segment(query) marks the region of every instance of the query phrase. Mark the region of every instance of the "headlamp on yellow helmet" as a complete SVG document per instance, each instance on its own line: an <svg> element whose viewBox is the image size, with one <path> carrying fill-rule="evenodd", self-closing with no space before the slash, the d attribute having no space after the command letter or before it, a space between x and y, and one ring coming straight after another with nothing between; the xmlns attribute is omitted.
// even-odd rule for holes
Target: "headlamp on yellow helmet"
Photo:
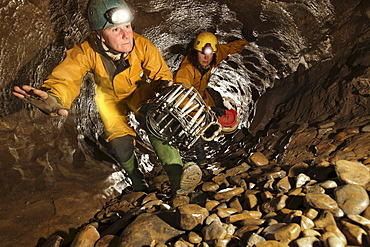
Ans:
<svg viewBox="0 0 370 247"><path fill-rule="evenodd" d="M208 55L212 53L216 53L218 49L218 41L216 37L213 33L207 32L203 32L199 34L198 35L194 42L193 48L196 50Z"/></svg>

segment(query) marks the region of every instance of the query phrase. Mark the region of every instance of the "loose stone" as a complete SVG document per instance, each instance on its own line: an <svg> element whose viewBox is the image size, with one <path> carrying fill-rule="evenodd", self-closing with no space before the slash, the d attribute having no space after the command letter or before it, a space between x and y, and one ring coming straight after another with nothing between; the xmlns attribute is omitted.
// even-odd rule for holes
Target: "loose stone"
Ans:
<svg viewBox="0 0 370 247"><path fill-rule="evenodd" d="M269 241L260 242L255 245L257 247L288 247L288 245L284 243L278 241L272 240L267 240Z"/></svg>
<svg viewBox="0 0 370 247"><path fill-rule="evenodd" d="M330 232L325 232L322 236L321 240L324 242L325 246L332 247L344 247L346 246L334 233Z"/></svg>
<svg viewBox="0 0 370 247"><path fill-rule="evenodd" d="M345 236L339 228L335 225L330 225L325 227L325 231L334 233L343 243L345 245L347 245L347 241Z"/></svg>
<svg viewBox="0 0 370 247"><path fill-rule="evenodd" d="M216 213L220 218L226 218L233 214L237 213L238 211L237 209L231 208L217 208Z"/></svg>
<svg viewBox="0 0 370 247"><path fill-rule="evenodd" d="M310 177L303 173L301 173L297 176L296 181L296 188L298 188L302 186L307 182L310 181Z"/></svg>
<svg viewBox="0 0 370 247"><path fill-rule="evenodd" d="M286 201L288 198L288 196L287 195L283 195L278 197L277 196L274 200L273 198L272 200L262 204L261 209L263 212L267 213L280 210L286 206Z"/></svg>
<svg viewBox="0 0 370 247"><path fill-rule="evenodd" d="M360 227L345 220L341 220L341 222L343 226L343 231L347 238L348 243L351 244L356 245L360 245L360 247L363 243L363 240L367 234L365 230Z"/></svg>
<svg viewBox="0 0 370 247"><path fill-rule="evenodd" d="M91 224L89 224L82 228L75 238L74 239L71 245L71 247L86 246L94 246L95 243L99 240L100 236L99 232L97 231L96 227Z"/></svg>
<svg viewBox="0 0 370 247"><path fill-rule="evenodd" d="M201 243L202 239L202 237L201 237L196 233L192 231L188 234L188 241L193 244L197 244Z"/></svg>
<svg viewBox="0 0 370 247"><path fill-rule="evenodd" d="M338 208L338 206L337 202L328 195L327 194L315 193L308 193L305 199L309 206L310 206L317 209L329 210Z"/></svg>
<svg viewBox="0 0 370 247"><path fill-rule="evenodd" d="M198 225L203 224L204 219L209 216L208 210L196 204L186 204L188 205L184 205L177 208L177 212L179 227L184 230L191 230L197 226Z"/></svg>
<svg viewBox="0 0 370 247"><path fill-rule="evenodd" d="M345 185L338 187L335 191L335 197L337 202L339 206L344 212L346 214L361 214L369 205L369 197L366 191L362 186L354 185Z"/></svg>
<svg viewBox="0 0 370 247"><path fill-rule="evenodd" d="M365 229L369 231L370 229L370 220L360 215L350 214L348 214L347 217L353 221L363 226L364 226Z"/></svg>
<svg viewBox="0 0 370 247"><path fill-rule="evenodd" d="M243 207L246 209L251 210L255 208L258 203L258 201L257 197L253 194L247 194L245 197L245 202L244 200Z"/></svg>
<svg viewBox="0 0 370 247"><path fill-rule="evenodd" d="M291 185L289 181L289 177L287 176L285 176L285 177L279 180L276 184L276 190L280 193L287 193L290 189L291 191Z"/></svg>
<svg viewBox="0 0 370 247"><path fill-rule="evenodd" d="M207 191L215 192L219 189L219 185L217 183L210 181L212 182L207 182L203 183L202 188L202 190L206 192Z"/></svg>
<svg viewBox="0 0 370 247"><path fill-rule="evenodd" d="M358 162L349 161L345 160L338 160L335 164L335 168L339 178L344 182L348 184L361 185L365 185L370 182L370 173L367 167L362 164Z"/></svg>
<svg viewBox="0 0 370 247"><path fill-rule="evenodd" d="M324 228L330 225L337 225L333 215L329 212L327 211L323 211L319 218L315 220L314 221L316 228L321 229L326 229Z"/></svg>
<svg viewBox="0 0 370 247"><path fill-rule="evenodd" d="M268 239L273 239L284 242L289 242L296 239L299 235L301 231L300 227L298 224L294 223L288 224L283 223L279 223L277 224L271 225L265 228L263 231L264 236Z"/></svg>
<svg viewBox="0 0 370 247"><path fill-rule="evenodd" d="M320 240L317 238L313 236L309 236L307 237L303 237L296 240L294 242L297 247L311 247L320 246Z"/></svg>
<svg viewBox="0 0 370 247"><path fill-rule="evenodd" d="M216 194L214 196L215 199L218 200L227 200L244 192L244 189L240 187L236 187L238 188L228 188L220 191Z"/></svg>
<svg viewBox="0 0 370 247"><path fill-rule="evenodd" d="M240 213L232 215L226 219L226 223L234 223L238 221L241 221L247 219L257 219L261 218L262 214L261 212L257 211L243 211Z"/></svg>
<svg viewBox="0 0 370 247"><path fill-rule="evenodd" d="M269 164L269 160L267 159L265 155L260 152L255 152L248 158L248 162L252 165L259 166L264 166Z"/></svg>

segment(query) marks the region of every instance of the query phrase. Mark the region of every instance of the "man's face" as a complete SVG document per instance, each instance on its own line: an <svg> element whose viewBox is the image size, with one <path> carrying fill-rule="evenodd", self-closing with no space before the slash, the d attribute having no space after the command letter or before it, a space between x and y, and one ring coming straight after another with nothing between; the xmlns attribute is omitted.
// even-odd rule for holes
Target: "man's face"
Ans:
<svg viewBox="0 0 370 247"><path fill-rule="evenodd" d="M118 52L128 52L132 51L133 47L133 32L131 24L131 22L126 23L122 24L116 26L107 28L102 30L102 36L101 38L104 43L111 48Z"/></svg>
<svg viewBox="0 0 370 247"><path fill-rule="evenodd" d="M198 60L199 64L203 67L204 67L208 66L211 62L213 57L213 53L209 54L207 54L203 53L199 51L197 52Z"/></svg>

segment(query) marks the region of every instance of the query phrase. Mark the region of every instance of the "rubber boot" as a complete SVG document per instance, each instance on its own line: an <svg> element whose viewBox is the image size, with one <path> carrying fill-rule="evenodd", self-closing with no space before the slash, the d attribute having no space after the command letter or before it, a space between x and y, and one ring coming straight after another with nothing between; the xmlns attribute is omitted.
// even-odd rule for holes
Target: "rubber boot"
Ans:
<svg viewBox="0 0 370 247"><path fill-rule="evenodd" d="M198 165L203 168L204 167L206 166L208 162L206 158L205 149L204 151L205 146L205 142L202 138L198 139L194 146L196 152L197 162Z"/></svg>
<svg viewBox="0 0 370 247"><path fill-rule="evenodd" d="M167 165L163 166L163 167L167 174L169 178L170 184L173 194L175 194L177 190L181 189L180 188L180 184L182 171L183 167L181 165L177 164L169 164L171 165Z"/></svg>
<svg viewBox="0 0 370 247"><path fill-rule="evenodd" d="M202 178L202 172L198 165L193 162L189 162L184 165L181 176L180 181L180 187L176 192L177 195L187 195L194 190L194 189L200 182Z"/></svg>
<svg viewBox="0 0 370 247"><path fill-rule="evenodd" d="M132 182L133 191L147 191L148 187L147 182L146 184L145 179L143 173L138 169L138 165L137 160L135 155L133 154L129 160L125 162L121 162L120 164L122 167L127 173Z"/></svg>

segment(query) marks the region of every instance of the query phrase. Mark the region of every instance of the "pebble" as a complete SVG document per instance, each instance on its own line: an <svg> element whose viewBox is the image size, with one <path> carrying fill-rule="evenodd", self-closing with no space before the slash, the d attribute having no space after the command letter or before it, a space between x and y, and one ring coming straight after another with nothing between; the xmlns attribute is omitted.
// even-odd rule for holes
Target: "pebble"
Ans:
<svg viewBox="0 0 370 247"><path fill-rule="evenodd" d="M366 190L361 186L348 184L350 185L344 185L337 188L334 193L335 193L335 197L337 202L339 206L344 212L346 214L361 214L369 205L369 197Z"/></svg>
<svg viewBox="0 0 370 247"><path fill-rule="evenodd" d="M269 164L269 161L263 153L259 152L255 152L248 158L248 162L252 165L259 166L264 166Z"/></svg>
<svg viewBox="0 0 370 247"><path fill-rule="evenodd" d="M158 193L131 192L122 195L116 203L108 205L91 222L82 228L73 241L96 241L90 246L139 246L144 245L152 247L218 247L237 246L272 247L277 246L318 247L365 246L370 241L370 211L368 194L370 181L369 168L370 160L367 147L351 144L356 138L366 144L370 134L364 131L365 127L345 128L337 132L334 122L329 122L329 126L322 125L319 130L307 124L297 133L293 134L291 143L283 148L311 143L310 149L296 156L311 154L302 162L294 162L290 161L290 165L267 159L267 154L271 154L268 148L275 148L277 144L266 146L260 145L258 151L248 156L247 149L235 148L236 152L228 151L223 157L210 161L218 169L210 170L205 180L188 196L167 197L166 192ZM162 185L168 182L166 176L160 175L152 181L151 189L166 188ZM53 235L45 243L61 242L63 238ZM310 142L311 138L316 138L314 143Z"/></svg>
<svg viewBox="0 0 370 247"><path fill-rule="evenodd" d="M82 228L74 239L71 245L71 247L90 246L94 246L94 245L100 238L100 234L95 226L91 224L89 224Z"/></svg>
<svg viewBox="0 0 370 247"><path fill-rule="evenodd" d="M229 188L218 191L218 193L214 195L215 200L227 200L244 192L244 188L239 187L237 188Z"/></svg>
<svg viewBox="0 0 370 247"><path fill-rule="evenodd" d="M339 178L344 182L347 184L351 184L360 185L364 186L370 182L370 173L367 167L362 164L358 162L349 161L345 160L338 160L335 165L335 168Z"/></svg>
<svg viewBox="0 0 370 247"><path fill-rule="evenodd" d="M301 231L301 229L299 225L295 223L286 224L284 223L277 223L279 224L274 224L266 227L263 231L263 233L267 239L274 239L283 242L290 242L298 237Z"/></svg>
<svg viewBox="0 0 370 247"><path fill-rule="evenodd" d="M209 216L209 213L207 209L200 206L196 204L185 204L187 205L179 206L177 209L177 215L178 219L179 227L184 230L191 230L197 226L197 225L201 225L205 219L205 218Z"/></svg>
<svg viewBox="0 0 370 247"><path fill-rule="evenodd" d="M324 210L330 210L338 208L338 206L337 202L328 195L327 194L317 193L307 193L305 199L308 205L314 208Z"/></svg>

